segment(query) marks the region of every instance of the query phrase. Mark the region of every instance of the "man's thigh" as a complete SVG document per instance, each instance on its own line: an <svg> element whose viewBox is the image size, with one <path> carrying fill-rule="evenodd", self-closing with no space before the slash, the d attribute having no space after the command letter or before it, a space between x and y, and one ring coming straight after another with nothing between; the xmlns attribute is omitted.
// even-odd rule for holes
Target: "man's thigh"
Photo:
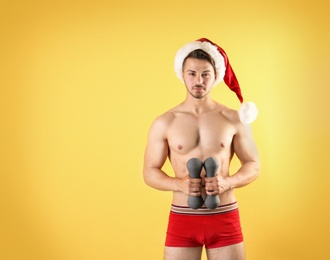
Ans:
<svg viewBox="0 0 330 260"><path fill-rule="evenodd" d="M164 259L167 260L199 260L201 259L202 251L203 247L165 247Z"/></svg>
<svg viewBox="0 0 330 260"><path fill-rule="evenodd" d="M242 242L240 243L228 246L211 249L207 249L206 251L208 259L209 260L219 260L217 259L226 260L245 260L245 254L244 243Z"/></svg>

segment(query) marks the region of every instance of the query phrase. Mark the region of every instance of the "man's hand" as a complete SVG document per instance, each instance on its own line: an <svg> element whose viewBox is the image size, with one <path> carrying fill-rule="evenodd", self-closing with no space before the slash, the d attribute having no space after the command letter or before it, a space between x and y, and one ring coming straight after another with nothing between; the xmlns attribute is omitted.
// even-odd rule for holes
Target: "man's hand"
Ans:
<svg viewBox="0 0 330 260"><path fill-rule="evenodd" d="M202 183L202 179L200 178L191 178L190 176L189 181L189 194L187 195L192 196L201 196Z"/></svg>
<svg viewBox="0 0 330 260"><path fill-rule="evenodd" d="M228 179L226 179L223 177L219 175L218 176L212 177L205 177L205 188L207 195L216 195L221 194L230 189L231 189L231 185L228 181Z"/></svg>
<svg viewBox="0 0 330 260"><path fill-rule="evenodd" d="M201 193L202 185L202 179L200 178L191 178L188 173L188 175L187 175L181 179L180 184L180 190L185 194L189 196L199 196L203 193Z"/></svg>

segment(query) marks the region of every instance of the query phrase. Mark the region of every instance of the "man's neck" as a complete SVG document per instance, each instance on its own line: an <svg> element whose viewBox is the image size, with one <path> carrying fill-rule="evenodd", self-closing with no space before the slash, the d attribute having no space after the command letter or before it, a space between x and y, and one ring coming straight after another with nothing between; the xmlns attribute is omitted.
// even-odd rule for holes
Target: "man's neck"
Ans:
<svg viewBox="0 0 330 260"><path fill-rule="evenodd" d="M214 100L213 101L209 95L203 98L199 99L195 98L191 96L187 96L186 100L183 103L184 108L194 114L199 115L203 113L211 111L215 108L216 104Z"/></svg>

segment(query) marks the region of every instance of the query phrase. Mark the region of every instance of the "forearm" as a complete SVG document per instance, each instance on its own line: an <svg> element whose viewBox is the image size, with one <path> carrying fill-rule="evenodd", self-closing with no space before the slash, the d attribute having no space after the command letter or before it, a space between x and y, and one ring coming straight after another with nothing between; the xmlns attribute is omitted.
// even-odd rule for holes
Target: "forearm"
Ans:
<svg viewBox="0 0 330 260"><path fill-rule="evenodd" d="M157 168L149 168L144 170L144 182L149 186L156 189L164 191L180 191L180 178L173 177L169 176L163 171Z"/></svg>
<svg viewBox="0 0 330 260"><path fill-rule="evenodd" d="M234 174L226 178L230 184L230 189L239 188L245 186L249 184L258 178L260 169L259 163L255 162L250 162L243 164L238 171Z"/></svg>

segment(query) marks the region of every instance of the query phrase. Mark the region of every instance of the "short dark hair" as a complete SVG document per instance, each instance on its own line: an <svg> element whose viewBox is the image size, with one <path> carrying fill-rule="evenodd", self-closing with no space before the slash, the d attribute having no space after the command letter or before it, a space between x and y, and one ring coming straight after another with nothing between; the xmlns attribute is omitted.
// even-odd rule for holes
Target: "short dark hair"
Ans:
<svg viewBox="0 0 330 260"><path fill-rule="evenodd" d="M201 49L196 49L189 53L187 56L184 60L182 66L183 69L185 64L185 63L188 58L193 58L201 60L205 60L209 62L212 66L214 70L214 71L216 75L216 72L215 63L213 59L208 53Z"/></svg>

